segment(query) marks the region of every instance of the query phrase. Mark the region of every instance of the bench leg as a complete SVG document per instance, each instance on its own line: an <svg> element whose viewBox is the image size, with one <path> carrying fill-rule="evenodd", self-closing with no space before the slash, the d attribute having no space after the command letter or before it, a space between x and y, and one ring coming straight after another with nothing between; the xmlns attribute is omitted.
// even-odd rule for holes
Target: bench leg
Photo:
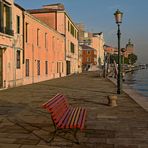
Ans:
<svg viewBox="0 0 148 148"><path fill-rule="evenodd" d="M76 139L75 143L78 144L80 144L78 139L77 136L78 129L76 129L74 133L74 138Z"/></svg>
<svg viewBox="0 0 148 148"><path fill-rule="evenodd" d="M52 136L48 141L49 143L54 140L55 136L56 136L57 130L56 130L52 133L53 135Z"/></svg>
<svg viewBox="0 0 148 148"><path fill-rule="evenodd" d="M78 129L73 130L69 129L56 129L53 134L55 134L51 137L53 138L49 138L51 139L47 142L50 142L54 139L56 135L69 141L73 142L77 144L80 144L78 139L77 136ZM68 133L69 133L73 135L75 140L73 140L68 138L67 139L65 135ZM64 135L60 135L63 134L64 134Z"/></svg>

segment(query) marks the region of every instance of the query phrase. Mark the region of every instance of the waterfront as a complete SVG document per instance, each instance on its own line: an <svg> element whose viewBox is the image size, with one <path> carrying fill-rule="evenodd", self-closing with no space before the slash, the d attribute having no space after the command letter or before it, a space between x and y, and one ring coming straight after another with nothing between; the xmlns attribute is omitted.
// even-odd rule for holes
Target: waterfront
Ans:
<svg viewBox="0 0 148 148"><path fill-rule="evenodd" d="M118 100L117 102L118 106L114 107L108 106L108 102L107 95L116 95L116 87L113 83L102 77L98 77L98 72L84 72L86 73L77 74L38 83L2 90L0 93L0 148L72 148L140 148L148 148L148 134L147 129L148 117L148 112L145 110L130 97L126 93L122 92L122 94L118 95ZM54 129L52 121L48 112L41 108L41 105L45 102L50 98L59 92L64 94L68 98L68 102L73 106L84 106L87 110L87 118L85 124L85 128L81 133L80 131L78 137L81 144L78 145L57 135L51 143L47 143L47 141L51 135L51 133ZM69 134L64 136L69 136L70 139L73 139L73 135Z"/></svg>
<svg viewBox="0 0 148 148"><path fill-rule="evenodd" d="M131 73L127 73L126 78L125 76L125 81L124 83L128 85L137 91L141 94L146 97L148 97L148 69L140 69L142 70L135 71Z"/></svg>

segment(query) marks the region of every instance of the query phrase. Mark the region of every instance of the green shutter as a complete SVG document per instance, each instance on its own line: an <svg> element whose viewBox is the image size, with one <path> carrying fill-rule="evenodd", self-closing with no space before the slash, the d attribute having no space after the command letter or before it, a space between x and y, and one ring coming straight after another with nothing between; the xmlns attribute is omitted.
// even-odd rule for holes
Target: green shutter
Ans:
<svg viewBox="0 0 148 148"><path fill-rule="evenodd" d="M4 21L3 19L3 15L4 7L3 9L3 4L0 0L0 32L4 32L3 21Z"/></svg>

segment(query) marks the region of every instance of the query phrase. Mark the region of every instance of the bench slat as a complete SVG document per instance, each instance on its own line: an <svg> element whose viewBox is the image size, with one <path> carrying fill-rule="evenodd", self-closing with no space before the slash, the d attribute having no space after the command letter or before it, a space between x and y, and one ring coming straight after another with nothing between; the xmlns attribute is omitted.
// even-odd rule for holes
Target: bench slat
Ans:
<svg viewBox="0 0 148 148"><path fill-rule="evenodd" d="M64 96L60 96L58 99L51 103L47 105L47 108L52 110L52 108L57 107L58 107L58 104L63 101L65 101L64 98Z"/></svg>
<svg viewBox="0 0 148 148"><path fill-rule="evenodd" d="M49 105L53 103L58 97L62 96L62 94L58 94L56 95L52 98L43 104L42 107L46 109Z"/></svg>
<svg viewBox="0 0 148 148"><path fill-rule="evenodd" d="M56 123L59 122L60 118L61 119L65 112L68 108L66 107L64 109L63 107L60 111L59 109L59 112L56 112L56 115L54 112L53 116Z"/></svg>
<svg viewBox="0 0 148 148"><path fill-rule="evenodd" d="M85 108L83 116L83 120L82 120L80 129L83 130L84 129L84 125L86 117L86 110Z"/></svg>
<svg viewBox="0 0 148 148"><path fill-rule="evenodd" d="M83 122L85 121L85 114L86 110L83 108L81 111L79 119L77 123L77 128L83 129L82 124L83 126Z"/></svg>
<svg viewBox="0 0 148 148"><path fill-rule="evenodd" d="M73 108L71 115L70 115L67 123L66 124L66 128L70 128L70 123L75 112L77 108Z"/></svg>
<svg viewBox="0 0 148 148"><path fill-rule="evenodd" d="M69 107L62 117L57 124L58 127L61 127L61 125L64 121L68 115L69 111L70 113L71 107Z"/></svg>
<svg viewBox="0 0 148 148"><path fill-rule="evenodd" d="M74 128L74 122L76 119L77 113L78 115L79 107L77 107L72 118L72 119L70 123L70 128Z"/></svg>
<svg viewBox="0 0 148 148"><path fill-rule="evenodd" d="M67 123L71 114L73 110L73 108L70 108L70 110L67 115L61 126L61 128L66 128Z"/></svg>
<svg viewBox="0 0 148 148"><path fill-rule="evenodd" d="M76 117L76 118L74 122L74 128L77 128L77 123L80 115L81 109L81 107L79 107Z"/></svg>
<svg viewBox="0 0 148 148"><path fill-rule="evenodd" d="M63 108L67 108L69 106L67 104L64 100L62 101L57 104L52 108L50 108L50 112L52 113L56 113L57 112L58 114L59 110L61 110Z"/></svg>

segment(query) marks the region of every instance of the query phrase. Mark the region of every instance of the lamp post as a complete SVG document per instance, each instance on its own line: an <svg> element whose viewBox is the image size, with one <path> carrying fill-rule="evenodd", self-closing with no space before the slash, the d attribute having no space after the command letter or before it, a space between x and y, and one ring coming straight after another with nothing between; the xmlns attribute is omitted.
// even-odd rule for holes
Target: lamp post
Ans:
<svg viewBox="0 0 148 148"><path fill-rule="evenodd" d="M123 13L121 12L117 9L117 10L114 14L116 23L118 27L117 35L118 39L118 69L117 84L117 94L120 94L121 92L121 82L122 78L121 65L121 59L120 44L120 39L121 35L120 28L120 24L122 23L122 19Z"/></svg>

